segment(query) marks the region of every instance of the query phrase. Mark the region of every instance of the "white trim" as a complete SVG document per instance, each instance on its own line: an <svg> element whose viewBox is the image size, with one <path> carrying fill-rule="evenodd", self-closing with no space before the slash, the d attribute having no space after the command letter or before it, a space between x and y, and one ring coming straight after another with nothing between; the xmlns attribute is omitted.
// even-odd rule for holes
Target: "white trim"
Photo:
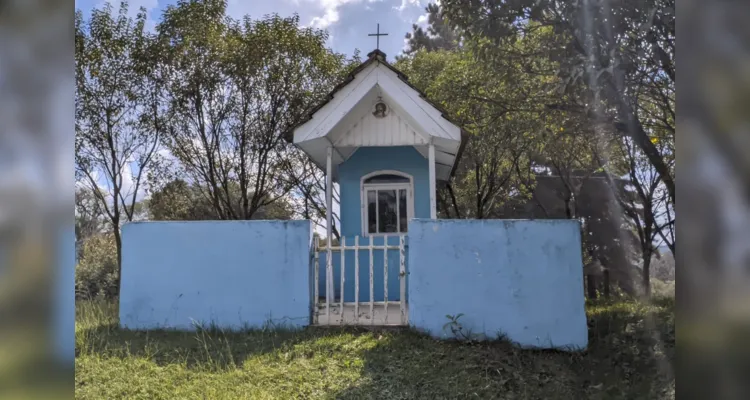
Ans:
<svg viewBox="0 0 750 400"><path fill-rule="evenodd" d="M294 143L302 142L327 135L327 129L321 129L326 122L330 128L331 124L329 118L335 120L334 124L344 117L351 108L358 103L361 99L377 82L377 74L371 75L377 69L377 65L368 67L364 70L359 72L353 81L348 83L345 87L340 89L338 93L335 93L333 98L320 109L316 111L312 118L294 130ZM342 104L346 112L337 111ZM349 100L349 97L356 92L353 100ZM314 116L319 114L323 117L318 119ZM359 88L364 86L364 90Z"/></svg>
<svg viewBox="0 0 750 400"><path fill-rule="evenodd" d="M326 217L327 239L328 243L330 243L332 232L332 173L333 175L332 166L332 152L333 148L330 146L327 147L326 162L326 188L325 186L326 194L325 192L326 200Z"/></svg>
<svg viewBox="0 0 750 400"><path fill-rule="evenodd" d="M331 250L332 228L332 152L333 148L329 145L327 148L326 167L326 205L327 239L326 245L327 247L327 264L326 268L327 272L326 279L327 284L326 289L326 317L327 323L330 323L330 307L333 296L333 277L332 254Z"/></svg>
<svg viewBox="0 0 750 400"><path fill-rule="evenodd" d="M404 109L407 115L416 116L422 114L421 118L417 120L418 124L424 128L425 132L433 136L449 139L460 140L460 128L444 118L438 110L421 98L419 94L412 88L405 84L396 76L394 72L386 68L381 68L378 72L378 83L383 90L385 95L394 99L400 107Z"/></svg>
<svg viewBox="0 0 750 400"><path fill-rule="evenodd" d="M365 110L369 111L370 102L365 100L372 91L377 91L388 104L392 111L402 111L399 113L411 120L414 129L426 135L457 141L461 141L460 128L443 117L440 111L420 97L418 93L399 79L394 72L387 68L378 64L373 65L358 73L355 79L335 94L333 98L320 109L316 111L312 118L294 130L294 143L300 143L326 136L334 129L347 128L338 125L353 111L360 108L360 102Z"/></svg>
<svg viewBox="0 0 750 400"><path fill-rule="evenodd" d="M436 182L435 159L435 147L432 141L429 145L428 155L429 173L429 184L430 216L431 219L436 219Z"/></svg>
<svg viewBox="0 0 750 400"><path fill-rule="evenodd" d="M367 174L361 177L360 182L361 216L361 231L363 236L369 236L378 237L397 234L403 234L403 232L377 233L368 233L367 197L366 194L368 189L381 190L396 190L398 200L398 189L407 189L407 224L409 219L414 217L414 180L412 175L396 170L379 170ZM366 180L379 175L397 175L409 179L409 183L365 183ZM400 224L400 207L397 207L397 224ZM378 205L376 196L376 206Z"/></svg>

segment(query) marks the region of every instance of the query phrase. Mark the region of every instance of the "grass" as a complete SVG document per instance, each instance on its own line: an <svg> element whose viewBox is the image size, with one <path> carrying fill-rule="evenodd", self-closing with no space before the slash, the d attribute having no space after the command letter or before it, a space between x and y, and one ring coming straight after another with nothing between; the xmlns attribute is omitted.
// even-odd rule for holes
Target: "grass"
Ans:
<svg viewBox="0 0 750 400"><path fill-rule="evenodd" d="M207 329L194 332L157 331L139 332L118 329L114 304L104 302L81 302L77 305L76 328L76 363L75 398L90 399L137 398L148 399L441 399L498 398L509 399L592 398L597 399L674 398L674 375L672 369L674 353L674 301L663 300L649 305L631 301L588 303L590 345L587 351L579 353L519 349L503 341L478 344L438 341L412 331L312 328L299 331L266 331L226 332L216 329Z"/></svg>

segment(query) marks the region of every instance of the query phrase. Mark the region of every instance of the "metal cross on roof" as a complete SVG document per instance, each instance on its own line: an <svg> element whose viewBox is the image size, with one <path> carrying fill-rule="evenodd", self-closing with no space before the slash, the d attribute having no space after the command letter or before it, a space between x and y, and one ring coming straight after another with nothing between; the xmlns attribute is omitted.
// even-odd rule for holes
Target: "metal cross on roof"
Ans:
<svg viewBox="0 0 750 400"><path fill-rule="evenodd" d="M389 34L385 33L380 33L379 28L379 22L377 25L377 32L373 34L368 34L368 36L375 36L376 38L376 49L379 50L379 37L382 36L386 36Z"/></svg>

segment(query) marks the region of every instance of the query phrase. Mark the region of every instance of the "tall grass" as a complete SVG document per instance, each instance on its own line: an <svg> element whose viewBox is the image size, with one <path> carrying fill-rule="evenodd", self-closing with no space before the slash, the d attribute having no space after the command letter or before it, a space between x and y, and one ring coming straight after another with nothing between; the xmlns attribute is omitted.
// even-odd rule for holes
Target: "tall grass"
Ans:
<svg viewBox="0 0 750 400"><path fill-rule="evenodd" d="M212 327L199 328L192 332L160 331L137 332L117 329L115 305L108 302L79 302L77 309L76 340L76 398L109 398L198 398L225 399L350 398L354 399L519 398L664 398L674 396L674 377L671 371L674 348L673 301L661 300L650 304L628 301L593 302L587 305L590 336L588 351L581 353L541 350L522 350L505 341L466 344L438 341L408 330L379 330L312 328L297 331L270 329L230 332Z"/></svg>

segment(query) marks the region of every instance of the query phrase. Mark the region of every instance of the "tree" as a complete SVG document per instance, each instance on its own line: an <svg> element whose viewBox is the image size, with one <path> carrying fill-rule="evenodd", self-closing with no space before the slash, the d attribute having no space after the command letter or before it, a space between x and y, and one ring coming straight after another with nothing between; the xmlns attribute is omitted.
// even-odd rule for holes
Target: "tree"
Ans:
<svg viewBox="0 0 750 400"><path fill-rule="evenodd" d="M94 193L86 187L78 187L75 192L75 227L76 243L82 243L82 241L98 233L102 232L106 223L106 217L101 204Z"/></svg>
<svg viewBox="0 0 750 400"><path fill-rule="evenodd" d="M118 278L118 267L116 254L116 246L113 233L100 233L87 238L81 243L81 253L75 271L75 288L76 298L90 299L95 298L110 298L115 296L119 293Z"/></svg>
<svg viewBox="0 0 750 400"><path fill-rule="evenodd" d="M296 215L304 219L310 219L317 226L325 229L327 207L325 197L327 180L323 171L311 161L309 157L301 151L293 151L287 157L287 177L292 181L294 188L292 195L292 201L295 205ZM338 214L332 211L332 233L336 239L340 239L340 219ZM340 196L335 183L331 190L333 203L340 203Z"/></svg>
<svg viewBox="0 0 750 400"><path fill-rule="evenodd" d="M430 3L425 7L428 25L426 30L415 23L412 26L413 31L406 33L405 37L408 42L408 48L404 50L404 55L410 55L421 50L429 51L444 50L452 50L456 49L460 46L461 40L460 34L450 26L441 14L441 10L439 5L435 3Z"/></svg>
<svg viewBox="0 0 750 400"><path fill-rule="evenodd" d="M537 69L543 67L544 61L512 56L482 59L477 55L485 52L490 43L485 40L467 40L461 48L453 51L429 51L424 49L398 61L397 67L410 77L410 82L424 91L428 97L443 108L471 135L457 169L455 178L438 192L439 208L443 217L469 218L499 218L506 203L526 199L531 195L535 176L534 169L540 166L536 157L543 140L542 133L547 125L559 126L562 113L544 108L552 86L550 76L532 76L524 72L534 63ZM507 53L528 52L542 44L541 37L552 31L547 28L514 43L505 42Z"/></svg>
<svg viewBox="0 0 750 400"><path fill-rule="evenodd" d="M616 157L624 163L628 178L627 182L628 192L618 192L618 199L621 207L637 236L641 259L641 281L645 296L650 298L651 292L650 280L652 275L650 267L653 257L657 252L660 236L664 239L663 243L667 244L672 250L674 245L674 220L669 197L659 175L643 153L633 142L630 138L624 138L619 144L620 157Z"/></svg>
<svg viewBox="0 0 750 400"><path fill-rule="evenodd" d="M215 220L220 219L209 199L202 196L204 191L180 179L175 179L167 183L161 188L153 192L147 202L150 220ZM261 208L253 215L253 219L280 220L287 220L292 218L293 214L292 206L283 198ZM240 196L234 192L239 191L239 185L235 183L230 186L230 191L236 196Z"/></svg>
<svg viewBox="0 0 750 400"><path fill-rule="evenodd" d="M180 179L176 179L166 183L163 187L153 192L148 200L149 219L154 220L204 220L217 219L209 201L201 197L199 191L189 185L186 181Z"/></svg>
<svg viewBox="0 0 750 400"><path fill-rule="evenodd" d="M293 178L289 180L287 159L292 151L281 134L299 122L308 110L332 88L343 64L344 57L325 48L327 33L310 28L299 28L299 17L282 18L274 14L257 21L246 18L239 22L225 16L226 2L215 0L185 0L167 8L158 29L170 71L170 111L175 117L168 128L164 143L176 159L177 176L192 183L210 203L219 219L252 219L258 211L289 195L295 187Z"/></svg>
<svg viewBox="0 0 750 400"><path fill-rule="evenodd" d="M84 21L80 11L76 12L75 27L76 112L75 139L76 179L94 196L112 228L117 252L117 284L119 284L122 248L120 227L123 222L132 220L136 216L138 195L146 173L150 167L158 148L162 131L156 84L152 77L143 67L149 63L151 38L144 28L146 19L145 10L141 10L135 19L127 17L128 3L123 1L116 15L108 2L102 9L93 9L90 20Z"/></svg>
<svg viewBox="0 0 750 400"><path fill-rule="evenodd" d="M667 160L674 155L659 151L651 140L653 132L650 120L658 121L658 126L674 137L674 99L675 65L674 57L675 23L674 0L615 0L606 2L586 1L573 2L550 0L529 0L509 1L475 0L469 1L448 0L441 2L446 17L469 37L490 38L502 49L505 42L518 40L541 26L553 28L557 39L564 41L565 47L551 46L546 57L560 62L560 75L565 86L585 85L587 92L579 105L595 123L609 123L616 131L629 137L641 149L664 183L673 205L675 201L674 171ZM653 113L646 113L640 92L648 89Z"/></svg>

